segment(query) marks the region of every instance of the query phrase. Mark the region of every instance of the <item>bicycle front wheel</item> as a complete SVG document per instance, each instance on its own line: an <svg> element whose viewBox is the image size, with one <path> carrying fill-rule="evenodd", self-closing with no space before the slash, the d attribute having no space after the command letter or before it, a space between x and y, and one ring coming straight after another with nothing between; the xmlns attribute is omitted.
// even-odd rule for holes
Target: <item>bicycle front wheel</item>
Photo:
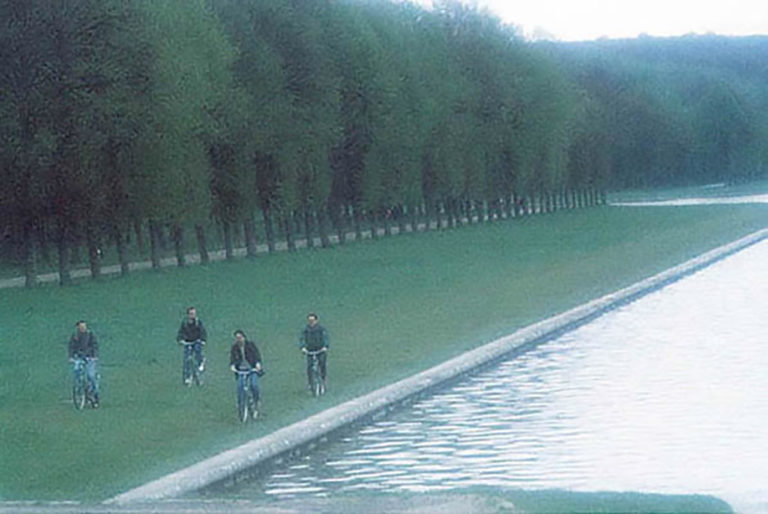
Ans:
<svg viewBox="0 0 768 514"><path fill-rule="evenodd" d="M84 381L80 377L76 377L73 385L72 394L74 407L78 410L82 410L86 403L86 389Z"/></svg>
<svg viewBox="0 0 768 514"><path fill-rule="evenodd" d="M192 381L192 373L193 373L192 369L194 365L193 361L191 357L185 356L183 360L182 367L182 380L184 385L190 386Z"/></svg>
<svg viewBox="0 0 768 514"><path fill-rule="evenodd" d="M317 397L322 394L322 380L321 380L319 368L316 363L312 370L312 379L311 388L313 396Z"/></svg>
<svg viewBox="0 0 768 514"><path fill-rule="evenodd" d="M242 423L247 423L249 417L249 413L248 396L244 391L240 390L238 393L238 417Z"/></svg>

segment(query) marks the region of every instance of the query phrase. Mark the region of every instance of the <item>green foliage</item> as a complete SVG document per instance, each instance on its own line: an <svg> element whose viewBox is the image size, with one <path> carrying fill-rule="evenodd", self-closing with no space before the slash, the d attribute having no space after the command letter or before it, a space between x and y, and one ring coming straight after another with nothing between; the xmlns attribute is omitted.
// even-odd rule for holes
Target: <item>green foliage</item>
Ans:
<svg viewBox="0 0 768 514"><path fill-rule="evenodd" d="M33 232L41 239L65 241L119 234L135 223L202 225L209 218L230 224L251 220L258 205L266 219L281 218L286 231L299 214L323 224L327 210L338 229L343 213L370 216L427 206L428 211L508 201L515 195L544 195L560 190L752 180L765 175L768 155L768 68L760 57L768 48L767 38L692 37L560 44L527 42L491 14L452 0L439 1L430 10L407 2L256 0L164 0L56 2L0 0L0 86L0 176L9 187L0 192L1 231L15 246L29 242Z"/></svg>

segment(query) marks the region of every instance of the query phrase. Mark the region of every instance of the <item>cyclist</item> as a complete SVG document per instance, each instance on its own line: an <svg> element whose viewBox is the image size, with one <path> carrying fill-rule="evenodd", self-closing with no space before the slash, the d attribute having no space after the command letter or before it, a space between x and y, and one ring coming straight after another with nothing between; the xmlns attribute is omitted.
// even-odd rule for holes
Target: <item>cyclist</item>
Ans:
<svg viewBox="0 0 768 514"><path fill-rule="evenodd" d="M323 389L326 389L326 362L327 352L329 348L329 339L327 330L318 323L318 316L314 312L307 315L307 324L301 333L299 343L301 349L304 353L322 351L315 356L318 358L321 376L323 383ZM311 389L312 357L307 353L307 369L308 387Z"/></svg>
<svg viewBox="0 0 768 514"><path fill-rule="evenodd" d="M256 403L259 399L259 393L257 377L263 375L263 370L261 356L257 346L251 341L247 339L243 330L236 330L234 333L235 341L231 347L230 356L230 368L235 374L237 381L237 387L238 395L240 395L240 391L244 390L243 381L247 380L247 385L251 392ZM249 371L251 370L255 371L246 375L237 373L239 371ZM256 410L253 410L253 416L256 417ZM239 397L238 401L243 401Z"/></svg>
<svg viewBox="0 0 768 514"><path fill-rule="evenodd" d="M201 373L205 370L205 359L202 352L202 348L206 344L207 334L204 324L197 316L196 308L192 306L187 309L187 317L183 320L177 333L177 344L188 343L184 345L184 357L186 358L190 352L194 352L198 368ZM187 385L191 380L191 376L186 379Z"/></svg>
<svg viewBox="0 0 768 514"><path fill-rule="evenodd" d="M97 367L98 359L98 341L94 333L87 328L87 323L83 320L79 320L75 325L75 330L70 339L68 346L69 361L79 367L79 361L85 360L85 368L87 380L93 393L93 407L98 409L99 403L99 379Z"/></svg>

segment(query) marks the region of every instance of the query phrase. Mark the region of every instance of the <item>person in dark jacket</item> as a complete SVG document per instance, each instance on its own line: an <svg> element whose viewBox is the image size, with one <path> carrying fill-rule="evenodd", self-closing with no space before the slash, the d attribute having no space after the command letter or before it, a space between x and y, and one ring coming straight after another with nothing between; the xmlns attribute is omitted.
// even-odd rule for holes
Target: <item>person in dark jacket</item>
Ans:
<svg viewBox="0 0 768 514"><path fill-rule="evenodd" d="M75 325L75 331L70 338L68 346L68 353L69 361L75 364L74 372L77 372L80 366L85 366L86 376L91 388L93 392L93 407L98 409L99 403L99 378L97 369L99 348L98 341L94 333L87 328L87 323L83 320L79 320Z"/></svg>
<svg viewBox="0 0 768 514"><path fill-rule="evenodd" d="M318 322L318 317L314 312L307 315L307 324L301 333L299 343L300 348L304 353L321 351L317 356L319 363L321 375L323 382L323 390L326 386L326 366L327 352L329 348L329 338L327 330ZM312 356L307 355L307 371L308 385L311 377Z"/></svg>
<svg viewBox="0 0 768 514"><path fill-rule="evenodd" d="M186 359L190 352L194 352L197 366L201 373L205 370L205 359L203 355L203 347L206 343L207 337L207 333L204 324L197 316L196 307L189 307L187 310L187 317L183 320L177 333L177 344L184 344L184 358Z"/></svg>
<svg viewBox="0 0 768 514"><path fill-rule="evenodd" d="M241 329L234 332L235 341L232 346L230 352L230 369L236 373L238 396L243 390L243 381L247 380L247 384L256 402L259 398L258 380L257 377L263 374L262 359L259 351L255 343L247 339L245 334ZM244 374L236 372L240 371L249 371L254 370L254 373ZM237 398L240 403L242 398ZM255 417L256 412L252 413Z"/></svg>

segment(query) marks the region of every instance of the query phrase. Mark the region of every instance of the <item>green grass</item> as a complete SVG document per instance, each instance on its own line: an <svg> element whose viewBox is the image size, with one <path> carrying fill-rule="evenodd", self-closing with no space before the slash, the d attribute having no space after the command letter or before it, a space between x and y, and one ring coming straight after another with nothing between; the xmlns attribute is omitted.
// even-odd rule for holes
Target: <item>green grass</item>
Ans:
<svg viewBox="0 0 768 514"><path fill-rule="evenodd" d="M0 499L50 499L100 500L140 484L436 364L511 331L641 279L726 242L768 225L768 205L743 205L676 208L604 208L566 212L489 225L363 242L327 250L277 254L256 259L142 273L97 282L85 281L71 288L45 287L35 290L3 290L0 297L0 458ZM232 330L242 327L261 347L267 372L262 382L265 419L245 428L236 421L233 378L226 368ZM75 320L86 318L101 340L102 409L74 412L69 397L71 379L65 344ZM331 334L329 394L316 401L304 390L304 361L297 348L297 337L309 310L317 311ZM207 384L200 390L181 387L180 352L175 343L175 331L187 305L195 305L209 328Z"/></svg>

